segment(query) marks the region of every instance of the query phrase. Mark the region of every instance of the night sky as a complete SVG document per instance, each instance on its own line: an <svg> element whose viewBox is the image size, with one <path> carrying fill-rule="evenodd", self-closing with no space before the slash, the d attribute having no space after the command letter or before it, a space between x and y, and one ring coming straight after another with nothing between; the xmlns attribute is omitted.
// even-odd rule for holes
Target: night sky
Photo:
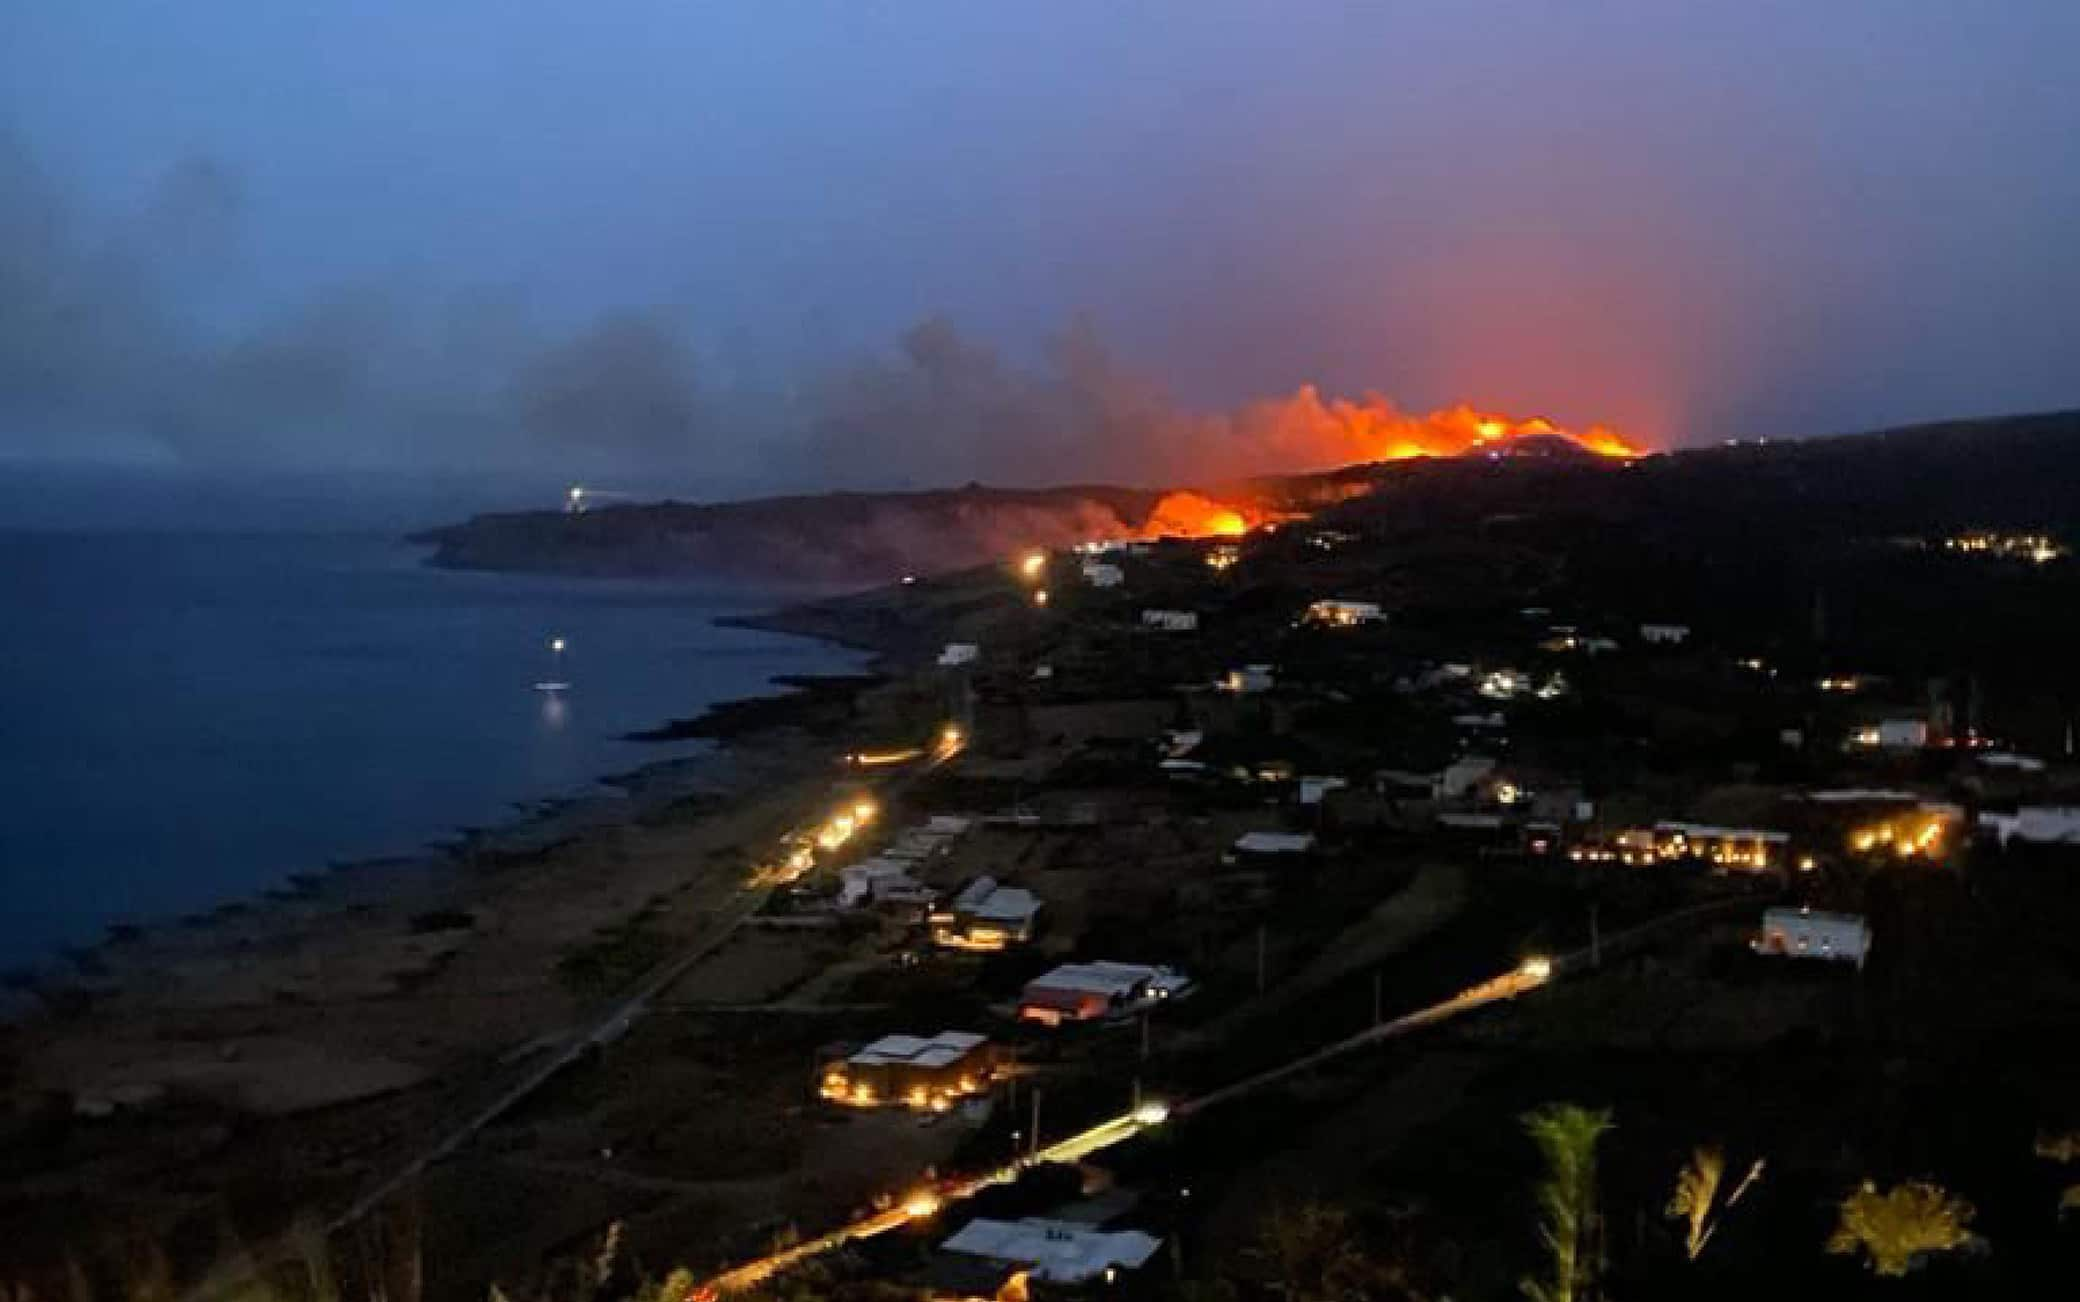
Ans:
<svg viewBox="0 0 2080 1302"><path fill-rule="evenodd" d="M363 3L10 3L0 14L0 458L264 469L568 469L649 483L795 486L1178 475L1176 440L1137 452L1133 429L1318 384L1326 395L1379 391L1411 411L1456 403L1616 427L1661 447L1746 435L1795 435L2080 404L2080 7L2070 0L1638 3L691 3L686 0L427 0Z"/></svg>

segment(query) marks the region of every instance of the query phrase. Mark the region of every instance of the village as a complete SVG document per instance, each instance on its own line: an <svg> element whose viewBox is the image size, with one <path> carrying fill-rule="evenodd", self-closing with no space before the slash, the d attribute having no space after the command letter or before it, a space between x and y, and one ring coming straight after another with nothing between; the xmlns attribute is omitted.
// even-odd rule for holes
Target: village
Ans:
<svg viewBox="0 0 2080 1302"><path fill-rule="evenodd" d="M1308 516L1218 519L1204 536L1096 538L800 604L760 624L871 648L874 671L727 708L714 726L761 782L554 847L483 857L492 904L314 919L294 940L247 947L220 1008L179 968L165 1015L140 995L132 1062L83 1060L84 1088L37 1113L52 1154L142 1191L194 1153L239 1149L230 1188L300 1188L335 1243L409 1243L427 1296L567 1297L569 1282L680 1297L1178 1297L1206 1284L1267 1301L1330 1259L1416 1296L1505 1296L1542 1269L1535 1118L1594 1122L1612 1281L1723 1296L1779 1282L1787 1260L1845 1287L1868 1275L1828 1245L1855 1198L1935 1198L1949 1233L1913 1259L1994 1248L2020 1271L2063 1250L2057 1186L2080 1085L2056 1035L2078 996L2080 777L2062 663L2039 632L2073 575L2041 529L2009 545L1847 545L1812 585L1795 546L1720 567L1728 539L1690 509L1656 548L1524 504L1593 495L1655 469L1540 459L1431 465L1422 498L1381 491ZM322 939L353 978L325 1017L342 1064L409 1051L456 1068L411 1087L338 1069L288 1073L298 1090L257 1122L204 1095L207 1080L283 1078L300 1024L253 1011L318 996L307 951ZM120 1084L204 1032L243 1044L148 1092ZM1668 1209L1704 1153L1733 1177L1696 1217ZM271 1254L240 1248L255 1277L296 1270L294 1219ZM453 1008L496 1021L431 1037Z"/></svg>
<svg viewBox="0 0 2080 1302"><path fill-rule="evenodd" d="M592 1070L652 1098L691 1053L710 1116L620 1100L603 1081L501 1121L489 1145L524 1145L527 1164L662 1196L628 1221L645 1254L709 1263L688 1278L718 1292L779 1288L804 1271L823 1293L892 1286L943 1299L1167 1290L1208 1260L1234 1270L1251 1225L1349 1186L1377 1159L1323 1131L1350 1128L1424 1168L1453 1117L1487 1091L1490 1126L1570 1087L1526 1084L1508 1062L1519 1049L1561 1055L1579 1089L1635 1098L1681 1066L1636 1064L1614 1085L1612 1062L1654 1047L1719 1062L1735 1052L1859 1055L1862 1041L1930 1044L1981 1013L1941 975L1967 937L1940 935L1971 873L2032 876L2080 847L2069 728L2010 743L1982 720L1975 682L1905 677L1695 618L1689 603L1588 605L1549 579L1495 572L1493 555L1396 559L1359 521L1295 521L1229 537L1091 543L827 603L826 613L872 610L902 707L876 714L888 735L851 738L833 799L844 835L807 834L784 857L784 884L719 959L756 974L739 1007L641 1023ZM1758 1133L1788 1186L1870 1176ZM1663 1118L1669 1172L1696 1136ZM1408 1085L1367 1084L1381 1053ZM1448 1174L1424 1215L1452 1206Z"/></svg>

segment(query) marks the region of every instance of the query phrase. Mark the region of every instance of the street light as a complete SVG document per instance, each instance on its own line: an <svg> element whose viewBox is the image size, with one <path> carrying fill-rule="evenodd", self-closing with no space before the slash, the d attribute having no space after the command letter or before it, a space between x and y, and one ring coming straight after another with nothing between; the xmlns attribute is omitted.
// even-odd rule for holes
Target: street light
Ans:
<svg viewBox="0 0 2080 1302"><path fill-rule="evenodd" d="M1131 1119L1136 1123L1143 1126L1160 1126L1170 1118L1170 1108L1165 1102L1150 1100L1137 1105L1131 1114Z"/></svg>
<svg viewBox="0 0 2080 1302"><path fill-rule="evenodd" d="M1542 982L1550 978L1553 968L1552 959L1541 956L1525 958L1518 969L1519 975L1529 980Z"/></svg>

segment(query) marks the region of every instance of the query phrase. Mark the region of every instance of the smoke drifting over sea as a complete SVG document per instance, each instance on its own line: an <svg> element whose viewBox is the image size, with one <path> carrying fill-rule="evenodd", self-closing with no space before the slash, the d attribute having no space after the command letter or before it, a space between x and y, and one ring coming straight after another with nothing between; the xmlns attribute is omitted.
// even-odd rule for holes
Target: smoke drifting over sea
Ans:
<svg viewBox="0 0 2080 1302"><path fill-rule="evenodd" d="M664 304L620 309L561 334L533 322L516 294L485 290L436 299L392 283L341 287L243 326L210 325L211 286L230 277L239 253L243 187L224 166L199 157L176 164L130 218L95 225L74 210L17 139L0 141L0 415L13 427L47 430L47 453L115 439L139 455L206 467L301 464L317 449L341 465L566 465L682 481L721 466L734 481L799 487L985 481L1021 484L1108 479L1147 484L1201 482L1419 454L1454 454L1504 434L1550 431L1461 409L1420 416L1400 412L1386 397L1326 398L1311 387L1216 414L1186 410L1116 357L1088 318L1075 319L1053 339L1040 366L1021 367L941 317L918 323L884 355L861 356L771 392L705 383L690 314ZM1603 449L1621 446L1607 430L1585 435Z"/></svg>

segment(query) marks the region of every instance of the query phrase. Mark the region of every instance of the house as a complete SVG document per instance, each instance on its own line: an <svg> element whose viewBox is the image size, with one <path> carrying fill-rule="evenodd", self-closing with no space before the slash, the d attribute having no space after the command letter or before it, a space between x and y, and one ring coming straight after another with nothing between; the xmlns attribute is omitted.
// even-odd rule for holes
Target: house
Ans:
<svg viewBox="0 0 2080 1302"><path fill-rule="evenodd" d="M1870 933L1865 920L1859 915L1819 911L1808 908L1773 907L1765 911L1759 932L1751 941L1751 947L1757 954L1851 962L1862 968L1870 947Z"/></svg>
<svg viewBox="0 0 2080 1302"><path fill-rule="evenodd" d="M1445 800L1461 799L1473 792L1496 768L1496 760L1489 756L1469 755L1455 760L1432 777L1431 794L1434 799Z"/></svg>
<svg viewBox="0 0 2080 1302"><path fill-rule="evenodd" d="M1086 583L1093 587L1104 589L1116 588L1123 584L1124 574L1120 566L1108 562L1086 561L1082 566L1082 575Z"/></svg>
<svg viewBox="0 0 2080 1302"><path fill-rule="evenodd" d="M1788 834L1778 830L1669 821L1656 823L1653 833L1655 857L1664 861L1686 859L1707 861L1718 867L1737 869L1765 869L1779 865L1790 839Z"/></svg>
<svg viewBox="0 0 2080 1302"><path fill-rule="evenodd" d="M1046 1283L1071 1285L1114 1280L1120 1272L1138 1269L1154 1257L1163 1241L1138 1230L1103 1231L1082 1223L1039 1218L1005 1221L977 1218L939 1245L943 1253L978 1259L1007 1270L1003 1280L981 1279L953 1292L965 1296L1026 1296L1021 1276Z"/></svg>
<svg viewBox="0 0 2080 1302"><path fill-rule="evenodd" d="M1664 862L1707 862L1721 870L1766 871L1782 867L1790 840L1788 833L1771 829L1731 827L1664 820L1651 827L1625 828L1607 840L1589 838L1569 848L1568 858L1577 862L1614 863L1645 866Z"/></svg>
<svg viewBox="0 0 2080 1302"><path fill-rule="evenodd" d="M1306 855L1313 852L1316 843L1313 834L1252 831L1242 835L1233 844L1231 858L1254 857L1280 857Z"/></svg>
<svg viewBox="0 0 2080 1302"><path fill-rule="evenodd" d="M1018 1008L1020 1018L1050 1026L1093 1020L1113 1016L1179 996L1192 984L1182 973L1163 967L1105 961L1063 964L1026 984Z"/></svg>
<svg viewBox="0 0 2080 1302"><path fill-rule="evenodd" d="M975 663L979 658L979 645L972 643L947 643L937 659L938 666L950 668L963 666Z"/></svg>
<svg viewBox="0 0 2080 1302"><path fill-rule="evenodd" d="M1976 757L1978 763L1985 767L2019 773L2041 773L2046 767L2044 760L2025 754L2007 751L1986 751Z"/></svg>
<svg viewBox="0 0 2080 1302"><path fill-rule="evenodd" d="M1508 700L1532 689L1532 684L1529 675L1520 670L1510 669L1498 669L1486 673L1481 679L1476 690L1484 697L1497 700Z"/></svg>
<svg viewBox="0 0 2080 1302"><path fill-rule="evenodd" d="M930 1037L897 1034L883 1037L843 1057L829 1056L820 1071L819 1094L828 1101L861 1107L890 1105L945 1112L956 1099L982 1093L1007 1065L1006 1055L982 1034L944 1031Z"/></svg>
<svg viewBox="0 0 2080 1302"><path fill-rule="evenodd" d="M1274 687L1274 672L1271 664L1255 663L1231 670L1215 685L1221 690L1237 694L1257 694L1269 691Z"/></svg>
<svg viewBox="0 0 2080 1302"><path fill-rule="evenodd" d="M2022 806L2012 814L1982 810L1978 820L1980 830L1992 833L2004 848L2017 839L2031 843L2060 844L2080 844L2080 806Z"/></svg>
<svg viewBox="0 0 2080 1302"><path fill-rule="evenodd" d="M1347 779L1337 776L1304 776L1299 779L1297 799L1301 805L1319 805L1330 792L1345 789L1349 786Z"/></svg>
<svg viewBox="0 0 2080 1302"><path fill-rule="evenodd" d="M1378 603L1341 599L1323 599L1311 603L1305 614L1305 621L1320 626L1335 628L1352 627L1380 622L1385 618Z"/></svg>
<svg viewBox="0 0 2080 1302"><path fill-rule="evenodd" d="M1639 626L1639 634L1642 641L1650 645L1672 646L1679 645L1686 641L1691 631L1688 625L1669 623L1644 623Z"/></svg>
<svg viewBox="0 0 2080 1302"><path fill-rule="evenodd" d="M1199 618L1196 612L1167 609L1151 609L1143 609L1140 617L1142 626L1164 632L1195 632L1199 626Z"/></svg>
<svg viewBox="0 0 2080 1302"><path fill-rule="evenodd" d="M947 948L991 952L1031 941L1043 902L1029 890L1000 886L992 876L980 876L955 896L947 910L931 915L933 941Z"/></svg>
<svg viewBox="0 0 2080 1302"><path fill-rule="evenodd" d="M1927 719L1916 716L1884 718L1858 727L1851 731L1847 742L1854 748L1889 750L1918 750L1928 746L1930 732Z"/></svg>
<svg viewBox="0 0 2080 1302"><path fill-rule="evenodd" d="M882 856L876 856L841 868L839 873L840 887L837 903L841 908L856 908L872 903L906 903L929 904L932 898L931 891L908 875L912 862Z"/></svg>

